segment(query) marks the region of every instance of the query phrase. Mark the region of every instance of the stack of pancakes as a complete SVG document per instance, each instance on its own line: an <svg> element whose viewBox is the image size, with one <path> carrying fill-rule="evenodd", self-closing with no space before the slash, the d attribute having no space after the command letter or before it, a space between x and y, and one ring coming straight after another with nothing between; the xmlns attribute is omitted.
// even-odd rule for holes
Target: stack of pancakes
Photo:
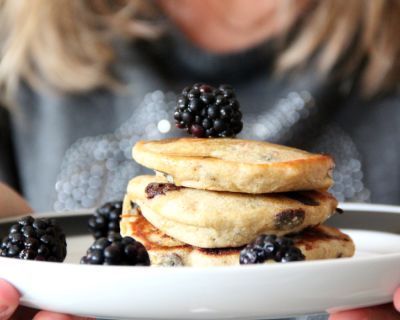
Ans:
<svg viewBox="0 0 400 320"><path fill-rule="evenodd" d="M337 209L337 200L326 191L332 184L333 161L329 156L312 154L304 151L264 142L233 139L203 139L184 138L138 142L133 149L133 158L139 163L156 171L156 176L137 176L129 182L121 220L121 235L130 236L143 243L149 253L152 265L214 266L239 264L240 251L259 236L264 234L290 237L308 260L347 257L354 255L354 244L349 237L334 228L322 225Z"/></svg>

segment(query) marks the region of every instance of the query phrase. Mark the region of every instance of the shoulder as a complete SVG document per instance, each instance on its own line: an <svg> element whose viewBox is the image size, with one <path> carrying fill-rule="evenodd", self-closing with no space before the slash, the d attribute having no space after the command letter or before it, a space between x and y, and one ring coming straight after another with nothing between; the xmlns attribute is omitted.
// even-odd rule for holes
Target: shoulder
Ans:
<svg viewBox="0 0 400 320"><path fill-rule="evenodd" d="M399 203L399 194L400 186L398 178L399 171L400 157L400 93L399 92L377 97L369 100L351 99L345 103L336 121L351 139L360 155L363 166L364 180L368 188L371 192L371 201L383 203Z"/></svg>
<svg viewBox="0 0 400 320"><path fill-rule="evenodd" d="M370 99L364 99L357 96L353 96L346 100L337 115L337 122L345 124L351 122L352 127L363 126L367 125L371 127L382 126L382 130L387 131L392 125L394 130L400 131L400 126L398 126L400 119L400 91L396 91L385 95L378 96Z"/></svg>
<svg viewBox="0 0 400 320"><path fill-rule="evenodd" d="M393 110L394 112L398 112L400 115L400 88L396 91L389 94L384 95L376 97L368 101L366 101L366 105L374 109L378 109L377 112L384 112L382 111L388 112L388 110Z"/></svg>

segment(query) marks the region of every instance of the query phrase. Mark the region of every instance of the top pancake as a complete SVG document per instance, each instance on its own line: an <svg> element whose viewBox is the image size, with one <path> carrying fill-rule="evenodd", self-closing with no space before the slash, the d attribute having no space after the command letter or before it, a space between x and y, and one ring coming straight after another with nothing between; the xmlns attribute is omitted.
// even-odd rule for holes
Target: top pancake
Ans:
<svg viewBox="0 0 400 320"><path fill-rule="evenodd" d="M263 193L325 189L329 188L333 184L332 173L334 165L332 158L326 155L312 154L301 150L259 141L232 139L212 139L183 138L179 139L168 139L156 141L140 141L133 148L133 158L139 163L147 167L161 172L171 177L175 185L208 190L250 193Z"/></svg>

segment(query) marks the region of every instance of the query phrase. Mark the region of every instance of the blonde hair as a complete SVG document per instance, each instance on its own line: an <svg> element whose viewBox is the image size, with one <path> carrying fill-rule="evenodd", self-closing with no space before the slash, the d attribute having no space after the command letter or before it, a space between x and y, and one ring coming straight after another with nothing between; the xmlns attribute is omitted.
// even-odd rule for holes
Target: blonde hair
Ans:
<svg viewBox="0 0 400 320"><path fill-rule="evenodd" d="M283 71L299 66L315 55L320 73L325 74L335 72L335 76L346 77L362 67L361 82L363 93L369 96L392 89L399 84L400 76L400 41L398 41L398 33L400 29L400 1L394 0L375 0L371 1L359 0L325 0L316 2L312 13L308 15L301 30L298 35L282 53L278 62L278 69Z"/></svg>
<svg viewBox="0 0 400 320"><path fill-rule="evenodd" d="M0 48L1 52L0 71L0 85L7 92L13 92L22 80L37 88L43 83L64 92L81 92L104 86L109 87L117 83L108 69L116 57L112 41L119 37L127 39L156 37L160 30L148 18L156 14L150 2L141 0L86 0L0 0ZM281 50L277 64L278 70L285 71L304 64L312 57L317 56L318 70L324 75L330 73L334 70L342 77L348 76L363 64L362 83L364 91L371 94L391 89L400 81L400 42L397 37L400 26L400 2L396 0L324 0L315 2L305 17L300 30L285 48ZM344 59L347 52L349 59Z"/></svg>
<svg viewBox="0 0 400 320"><path fill-rule="evenodd" d="M112 86L117 83L110 73L109 67L115 58L115 54L112 41L115 40L115 34L122 38L155 37L158 32L157 28L148 24L145 19L147 15L152 14L152 10L147 1L123 1L93 0L89 1L77 0L0 0L0 38L1 50L0 73L0 84L7 92L14 91L22 79L37 88L44 84L48 84L61 91L70 92L84 91L103 86Z"/></svg>

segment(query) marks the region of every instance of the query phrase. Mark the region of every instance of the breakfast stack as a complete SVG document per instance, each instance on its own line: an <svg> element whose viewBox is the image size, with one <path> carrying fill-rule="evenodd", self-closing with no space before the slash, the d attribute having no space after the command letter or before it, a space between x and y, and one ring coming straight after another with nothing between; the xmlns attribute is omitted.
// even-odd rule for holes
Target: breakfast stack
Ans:
<svg viewBox="0 0 400 320"><path fill-rule="evenodd" d="M149 253L152 265L175 266L215 266L310 260L349 257L354 254L354 245L351 238L336 229L322 224L337 211L337 200L326 191L332 184L333 161L330 156L313 154L300 150L265 142L225 138L217 139L182 138L139 142L133 147L133 157L138 163L154 170L156 174L152 176L137 176L129 182L124 202L121 223L121 235L130 236L143 243Z"/></svg>

